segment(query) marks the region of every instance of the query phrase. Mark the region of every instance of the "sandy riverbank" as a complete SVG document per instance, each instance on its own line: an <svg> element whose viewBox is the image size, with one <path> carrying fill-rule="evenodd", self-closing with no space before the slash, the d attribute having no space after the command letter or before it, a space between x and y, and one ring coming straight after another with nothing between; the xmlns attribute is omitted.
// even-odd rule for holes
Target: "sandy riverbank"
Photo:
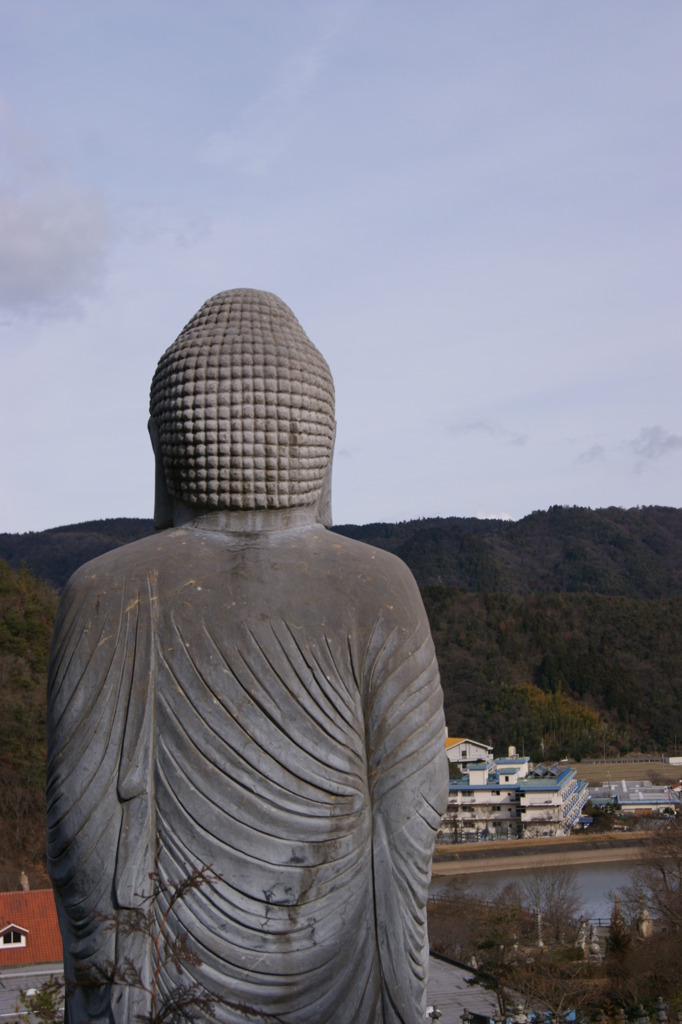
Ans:
<svg viewBox="0 0 682 1024"><path fill-rule="evenodd" d="M474 844L444 845L437 847L433 865L433 876L478 874L483 872L521 870L531 867L573 866L581 864L591 864L640 860L646 851L652 833L608 833L592 837L574 836L554 838L484 842Z"/></svg>

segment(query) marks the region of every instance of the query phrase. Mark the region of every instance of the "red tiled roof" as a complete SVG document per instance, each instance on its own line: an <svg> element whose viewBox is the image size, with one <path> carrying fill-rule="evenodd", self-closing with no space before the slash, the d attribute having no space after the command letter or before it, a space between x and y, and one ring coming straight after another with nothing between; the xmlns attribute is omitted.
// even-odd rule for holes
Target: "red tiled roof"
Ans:
<svg viewBox="0 0 682 1024"><path fill-rule="evenodd" d="M59 962L63 959L62 945L53 893L51 889L11 892L0 892L0 932L11 924L27 932L25 947L3 945L0 941L0 967L10 965Z"/></svg>

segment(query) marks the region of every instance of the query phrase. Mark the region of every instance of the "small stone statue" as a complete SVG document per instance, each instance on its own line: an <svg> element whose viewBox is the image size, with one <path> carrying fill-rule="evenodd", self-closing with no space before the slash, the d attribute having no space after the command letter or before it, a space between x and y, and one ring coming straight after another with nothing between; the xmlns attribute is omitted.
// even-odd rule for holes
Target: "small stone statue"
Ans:
<svg viewBox="0 0 682 1024"><path fill-rule="evenodd" d="M73 574L60 603L50 669L48 721L48 860L56 891L70 991L66 1020L125 1024L152 1017L150 988L162 999L178 985L193 985L216 1000L206 1019L227 1024L273 1019L298 1024L411 1024L424 1016L427 961L426 902L433 844L448 794L442 697L433 645L419 592L408 569L394 557L327 531L334 429L334 386L326 363L284 303L269 293L236 289L207 301L160 360L152 385L150 430L157 461L156 524L164 531L97 558ZM183 976L160 963L148 938L123 925L125 912L151 908L166 940L184 942L189 954ZM153 879L180 879L210 865L210 882L189 889L171 907ZM139 970L140 985L125 980L127 959Z"/></svg>
<svg viewBox="0 0 682 1024"><path fill-rule="evenodd" d="M589 927L587 919L582 915L579 920L579 923L575 946L580 949L585 953L588 945Z"/></svg>
<svg viewBox="0 0 682 1024"><path fill-rule="evenodd" d="M647 939L653 935L653 921L650 912L646 906L642 906L636 921L637 932L640 938Z"/></svg>

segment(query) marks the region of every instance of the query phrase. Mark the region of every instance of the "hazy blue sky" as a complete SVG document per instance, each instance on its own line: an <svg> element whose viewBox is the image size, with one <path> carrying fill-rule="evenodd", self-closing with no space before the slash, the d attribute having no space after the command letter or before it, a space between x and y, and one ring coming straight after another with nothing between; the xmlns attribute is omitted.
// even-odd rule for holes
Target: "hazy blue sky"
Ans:
<svg viewBox="0 0 682 1024"><path fill-rule="evenodd" d="M146 431L149 385L157 360L205 298L228 287L247 286L272 290L287 302L330 364L336 381L338 429L333 498L335 522L393 521L430 515L522 515L554 505L681 505L682 413L680 390L682 302L682 2L673 0L204 0L0 0L0 481L0 531L21 531L104 517L152 515L153 466Z"/></svg>

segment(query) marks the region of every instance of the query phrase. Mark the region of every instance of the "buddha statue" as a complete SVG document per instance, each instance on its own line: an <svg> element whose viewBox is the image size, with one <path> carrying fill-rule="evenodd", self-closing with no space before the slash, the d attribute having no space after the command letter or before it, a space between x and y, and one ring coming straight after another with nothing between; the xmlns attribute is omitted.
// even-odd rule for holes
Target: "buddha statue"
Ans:
<svg viewBox="0 0 682 1024"><path fill-rule="evenodd" d="M219 293L202 306L160 360L151 388L150 431L157 461L155 535L116 549L79 568L61 597L52 651L48 697L48 864L55 888L69 985L65 1020L126 1023L152 1017L152 1002L170 998L177 986L192 986L212 999L212 1009L194 1018L230 1024L274 1020L300 1024L413 1024L424 1015L427 962L426 903L434 839L448 795L442 696L433 644L419 591L408 569L395 557L330 532L330 478L335 429L333 381L326 363L285 303L267 292L242 289ZM149 913L165 940L188 950L182 976L160 960L149 935L131 927L126 914ZM169 884L210 865L207 879L168 903ZM130 963L140 978L131 984Z"/></svg>

